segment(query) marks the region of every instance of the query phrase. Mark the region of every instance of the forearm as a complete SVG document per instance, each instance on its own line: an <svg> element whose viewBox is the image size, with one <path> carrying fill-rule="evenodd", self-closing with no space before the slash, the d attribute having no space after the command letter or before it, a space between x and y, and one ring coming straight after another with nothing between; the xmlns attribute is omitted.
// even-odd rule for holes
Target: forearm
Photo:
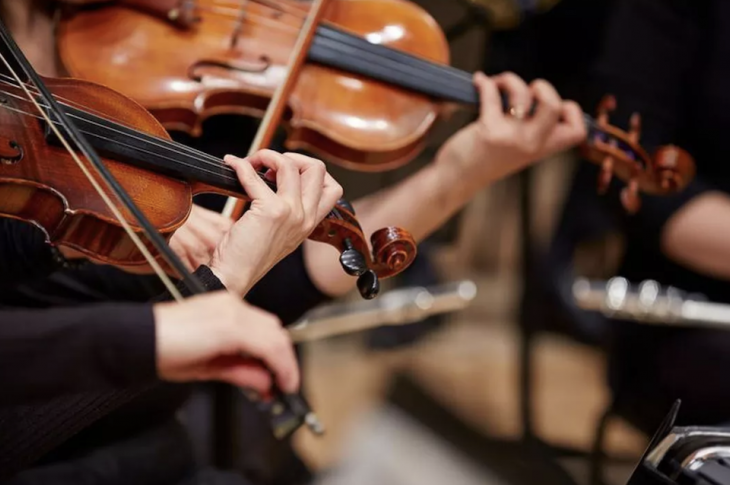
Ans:
<svg viewBox="0 0 730 485"><path fill-rule="evenodd" d="M60 308L46 310L0 311L0 380L4 385L1 404L6 405L51 398L60 395L93 390L102 391L155 381L156 376L155 359L155 331L151 305L108 304L74 308Z"/></svg>
<svg viewBox="0 0 730 485"><path fill-rule="evenodd" d="M662 251L673 260L699 273L718 278L730 280L730 197L720 192L708 192L694 198L672 216L664 226L661 236Z"/></svg>

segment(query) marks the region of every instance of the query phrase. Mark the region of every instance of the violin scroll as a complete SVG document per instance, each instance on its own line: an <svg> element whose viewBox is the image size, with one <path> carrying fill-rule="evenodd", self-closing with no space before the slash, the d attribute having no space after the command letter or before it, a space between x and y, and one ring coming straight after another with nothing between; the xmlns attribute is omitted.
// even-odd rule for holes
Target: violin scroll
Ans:
<svg viewBox="0 0 730 485"><path fill-rule="evenodd" d="M660 182L660 186L665 190L669 192L675 192L682 189L694 178L695 172L695 167L692 157L685 150L673 145L669 145L661 147L655 152L653 157Z"/></svg>
<svg viewBox="0 0 730 485"><path fill-rule="evenodd" d="M345 273L358 278L357 286L362 298L371 299L378 295L380 288L380 279L392 277L404 270L413 262L417 253L417 245L411 234L401 228L387 227L374 232L371 237L372 252L369 247L363 231L354 214L354 210L348 201L341 200L329 216L322 221L311 235L310 239L326 243L340 250L340 263Z"/></svg>
<svg viewBox="0 0 730 485"><path fill-rule="evenodd" d="M623 207L631 214L637 213L641 206L640 192L656 195L667 195L681 191L693 179L695 172L694 160L687 152L675 146L662 146L651 156L640 146L641 130L641 117L637 112L631 116L628 131L622 131L609 123L609 113L616 109L616 99L609 95L603 98L598 107L596 120L587 117L589 132L587 141L582 147L582 153L589 160L601 166L596 187L599 193L606 193L614 174L628 184L622 189L621 200Z"/></svg>
<svg viewBox="0 0 730 485"><path fill-rule="evenodd" d="M399 273L409 266L415 257L416 253L416 243L411 234L401 228L393 227L388 227L379 230L371 235L371 242L373 249L373 255L375 266L381 276L386 278L395 275Z"/></svg>

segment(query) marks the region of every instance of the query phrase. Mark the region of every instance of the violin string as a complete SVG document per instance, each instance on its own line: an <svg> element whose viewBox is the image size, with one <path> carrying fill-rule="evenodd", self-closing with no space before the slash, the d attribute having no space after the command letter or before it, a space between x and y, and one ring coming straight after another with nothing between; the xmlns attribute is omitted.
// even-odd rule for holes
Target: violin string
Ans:
<svg viewBox="0 0 730 485"><path fill-rule="evenodd" d="M406 64L410 62L414 64L418 64L434 71L439 71L445 75L458 79L462 79L470 82L472 78L472 74L445 64L438 63L421 58L409 53L388 46L383 44L374 43L362 37L340 30L335 26L331 26L323 25L319 32L318 38L323 39L327 39L334 43L344 46L346 44L350 47L362 51L371 49L371 54L394 60L400 63Z"/></svg>
<svg viewBox="0 0 730 485"><path fill-rule="evenodd" d="M295 34L300 30L298 26L285 23L280 19L274 18L270 18L264 15L252 12L247 12L243 18L238 14L219 12L211 9L198 7L202 10L214 15L225 18L227 20L232 24L243 20L244 22L249 21L250 24L264 26L268 28L272 28L279 31ZM251 22L254 18L257 22Z"/></svg>
<svg viewBox="0 0 730 485"><path fill-rule="evenodd" d="M180 155L180 152L174 151L170 156L149 150L142 147L114 140L110 140L96 133L91 132L87 130L81 130L85 135L112 141L117 145L121 147L133 149L144 154L153 155L168 161L173 162L179 166L197 170L203 173L214 175L222 179L230 182L234 182L238 181L235 171L221 160L211 157L215 162L214 164L219 171L208 170L205 165L211 166L211 161L198 159L201 165L188 163L180 161L175 155ZM69 112L69 117L102 127L121 135L170 151L170 147L166 147L161 144L152 143L137 136L133 135L114 129L113 127L101 125L92 120L81 118ZM39 119L43 118L30 112L5 105L2 108ZM28 101L15 94L4 91L0 91L5 95L26 101ZM39 106L43 108L49 108L45 105L39 102ZM153 139L161 141L167 141L160 139L152 137ZM219 169L223 169L225 173L221 173ZM57 125L58 121L53 123Z"/></svg>
<svg viewBox="0 0 730 485"><path fill-rule="evenodd" d="M192 149L196 154L200 154L211 157L216 162L216 166L230 173L229 175L202 169L205 173L212 173L232 182L238 182L237 176L234 170L226 164L225 166L221 160L198 151ZM157 156L189 168L200 169L199 165L192 165L187 163L181 162L176 158L169 157L121 142L115 141L120 146L135 149L144 153ZM4 108L14 112L39 119L44 119L39 116L22 110L5 105ZM343 217L336 207L325 217L328 219L333 219L343 220ZM274 190L276 184L266 179L264 174L259 173L260 177ZM27 101L26 99L5 91L0 91L2 93L15 98L19 98L23 101ZM82 130L85 135L99 138L100 135L90 132ZM70 114L68 116L79 119L76 115ZM155 139L162 142L166 142L168 140L159 139ZM39 106L46 108L48 107L40 103ZM118 132L119 133L128 136L126 133ZM2 82L8 84L6 80ZM180 146L185 148L185 144ZM92 123L85 119L84 121Z"/></svg>
<svg viewBox="0 0 730 485"><path fill-rule="evenodd" d="M397 53L408 57L401 57L406 60L409 56L412 61L424 61L429 64L427 68L434 71L438 70L445 75L471 82L472 76L465 71L459 70L447 65L430 62L404 52L393 49ZM258 13L249 10L243 20L252 20L259 19L259 23L265 23L269 26L273 26L291 31L294 35L299 31L298 27L283 23L280 19L270 19ZM366 41L366 43L359 42L359 45L350 45L363 52L370 46L374 46L374 48L381 48L386 46L375 44ZM270 6L265 0L250 0L254 3L266 6L280 12L279 8ZM382 58L382 48L377 51L368 52L370 55ZM235 14L231 14L232 21L238 21L240 13L237 10ZM222 4L231 5L230 3L222 2L213 2L218 5ZM359 41L364 40L360 37L356 37L353 41ZM404 64L400 63L392 65L397 68ZM410 73L408 74L417 76L423 73ZM431 75L426 80L433 80ZM344 36L340 41L348 39ZM304 11L297 9L299 12L304 13ZM304 15L298 18L304 19ZM422 67L426 67L425 63Z"/></svg>
<svg viewBox="0 0 730 485"><path fill-rule="evenodd" d="M355 58L366 66L372 66L388 72L388 77L399 75L412 80L418 80L427 85L432 89L437 85L439 92L452 93L468 98L477 91L470 74L464 72L464 76L446 71L443 73L454 79L448 79L436 70L430 74L426 70L432 70L437 64L427 64L415 65L420 59L415 62L412 56L403 59L411 62L401 62L389 59L381 53L354 46L348 46L341 43L327 39L315 39L315 47L319 49L327 49L335 52L344 59ZM358 49L354 52L347 49Z"/></svg>
<svg viewBox="0 0 730 485"><path fill-rule="evenodd" d="M218 158L183 144L146 134L138 131L135 127L116 120L111 120L107 118L108 115L62 96L54 95L54 98L59 101L64 105L68 107L76 108L104 119L105 122L110 123L129 130L132 130L151 139L147 141L169 145L173 145L170 147L165 147L179 151L185 151L190 155L199 158L204 158L218 166L222 166L224 170L234 171ZM0 73L0 84L6 84L13 87L20 87L15 84L11 77ZM8 92L4 93L18 99L24 100L26 99ZM113 129L113 126L105 126L105 128ZM29 85L30 90L35 89ZM121 134L122 132L116 131Z"/></svg>
<svg viewBox="0 0 730 485"><path fill-rule="evenodd" d="M7 110L13 112L38 119L43 120L42 116L5 105L1 107ZM335 206L326 217L326 219L333 219L344 220L344 218L338 209ZM128 148L132 148L138 151L148 154L153 154L157 156L161 156L159 154L142 149L130 145L114 141L120 146ZM166 157L162 157L170 161L173 161L187 167L198 168L198 166L179 162L178 160ZM273 189L275 189L275 184L266 179L264 174L259 173L259 176ZM99 135L88 131L82 130L80 131L85 135L99 138L101 136ZM0 93L15 97L18 96L0 90ZM227 180L237 182L237 177L228 177ZM235 174L235 172L227 166L225 166L226 169L230 169ZM75 116L71 115L73 118L79 118ZM46 106L40 105L42 107ZM53 123L58 124L58 122Z"/></svg>
<svg viewBox="0 0 730 485"><path fill-rule="evenodd" d="M69 143L54 123L41 107L39 103L30 92L2 53L0 53L0 58L7 68L12 74L25 92L29 99L36 107L70 155L117 220L156 273L172 296L181 301L182 297L180 293L165 272L122 214L88 168L71 147Z"/></svg>
<svg viewBox="0 0 730 485"><path fill-rule="evenodd" d="M98 115L109 125L101 125L93 120L87 119L82 120L92 124L105 128L118 134L129 136L135 140L153 144L156 147L174 151L176 155L185 152L189 155L198 159L202 163L213 166L235 175L235 171L218 158L182 144L173 141L160 138L141 132L130 126L125 126L122 124L108 119L102 114ZM86 108L82 105L77 105L69 100L59 96L55 96L56 100L60 100L62 105L73 108L76 107L86 111ZM25 98L9 92L3 92L3 93L16 99L25 100ZM119 130L122 127L135 132L134 134L125 133ZM18 86L10 83L3 79L0 84L6 84L17 88ZM77 119L82 119L75 115L68 114ZM43 103L41 107L48 108ZM0 77L7 77L1 74ZM116 124L119 128L114 128Z"/></svg>

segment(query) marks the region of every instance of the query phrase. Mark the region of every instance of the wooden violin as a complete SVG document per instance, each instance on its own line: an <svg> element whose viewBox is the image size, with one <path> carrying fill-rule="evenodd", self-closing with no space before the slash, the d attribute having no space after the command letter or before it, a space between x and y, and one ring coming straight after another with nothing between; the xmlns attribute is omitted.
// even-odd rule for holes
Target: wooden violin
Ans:
<svg viewBox="0 0 730 485"><path fill-rule="evenodd" d="M254 0L238 3L227 0L185 0L170 8L171 1L121 0L138 7L147 5L145 11L120 5L80 10L63 17L58 32L59 55L71 75L99 82L127 94L148 108L168 128L199 135L203 119L219 113L262 114L272 93L288 74L285 64L307 10L302 2L291 0ZM286 118L288 148L309 150L352 170L385 171L406 164L421 150L427 133L446 103L478 104L478 95L469 73L448 66L448 44L436 21L418 6L405 0L329 0L312 37L306 57L288 99ZM591 161L603 167L598 189L604 190L612 172L629 184L621 197L626 209L633 212L639 209L638 192L669 194L680 190L695 176L692 158L678 147L662 148L650 157L639 143L638 116L628 133L608 124L606 114L612 103L602 105L598 119L584 116L589 133L582 152Z"/></svg>
<svg viewBox="0 0 730 485"><path fill-rule="evenodd" d="M0 214L34 223L45 231L49 242L77 250L96 261L122 267L131 267L146 264L145 257L130 239L66 150L60 145L21 88L13 79L0 74ZM208 192L241 198L247 198L234 172L221 160L172 141L162 125L140 105L113 90L88 82L71 79L46 79L45 83L79 129L102 156L105 164L123 188L164 238L168 239L186 220L191 211L193 194ZM341 253L340 260L345 271L358 278L358 287L363 297L372 298L378 293L379 279L393 276L407 267L415 257L416 245L410 234L398 228L383 228L372 235L372 254L353 211L343 200L317 227L309 238L335 246ZM132 219L128 221L135 231L141 230Z"/></svg>

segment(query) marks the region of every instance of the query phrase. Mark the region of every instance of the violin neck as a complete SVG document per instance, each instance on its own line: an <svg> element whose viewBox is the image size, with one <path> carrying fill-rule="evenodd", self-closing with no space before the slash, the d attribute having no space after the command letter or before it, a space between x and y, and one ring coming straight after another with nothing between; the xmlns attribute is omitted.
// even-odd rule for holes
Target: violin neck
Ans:
<svg viewBox="0 0 730 485"><path fill-rule="evenodd" d="M308 54L310 61L356 74L416 92L439 100L472 105L478 104L478 94L473 84L471 74L452 67L431 62L383 45L374 44L365 39L339 29L330 25L319 25Z"/></svg>
<svg viewBox="0 0 730 485"><path fill-rule="evenodd" d="M441 101L452 102L469 105L479 104L479 94L474 84L470 73L446 65L438 64L386 46L372 43L363 38L329 25L319 25L308 55L310 61L356 74L425 95ZM597 130L596 121L589 115L584 113L584 119L589 132ZM502 92L503 109L507 112L510 108L509 97Z"/></svg>
<svg viewBox="0 0 730 485"><path fill-rule="evenodd" d="M93 148L105 157L156 173L191 183L198 187L205 187L207 192L215 192L230 196L247 197L234 171L221 160L170 140L155 137L71 106L64 106L65 111L74 121L79 130L84 133ZM46 140L52 144L60 144L50 130L46 128Z"/></svg>

